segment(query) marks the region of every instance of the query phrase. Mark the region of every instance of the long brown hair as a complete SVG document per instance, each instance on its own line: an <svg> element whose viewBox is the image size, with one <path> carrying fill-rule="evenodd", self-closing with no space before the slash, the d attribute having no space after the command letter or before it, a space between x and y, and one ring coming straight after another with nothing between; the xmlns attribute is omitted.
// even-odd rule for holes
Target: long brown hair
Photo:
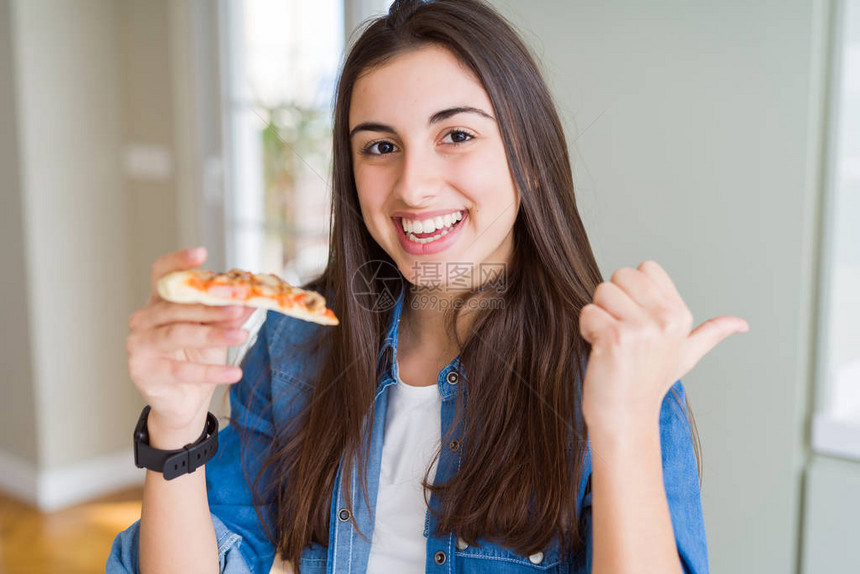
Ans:
<svg viewBox="0 0 860 574"><path fill-rule="evenodd" d="M380 372L379 352L392 313L375 311L374 300L389 294L392 281L404 290L408 287L392 260L370 235L362 219L352 167L348 119L353 86L360 75L409 50L433 44L448 49L482 81L492 103L521 205L514 224L514 252L506 273L502 306L475 311L466 337L457 339L464 376L458 390L456 422L462 433L459 471L448 480L424 486L441 501L437 534L455 533L472 545L482 536L526 556L542 549L557 535L564 555L582 550L577 502L587 435L581 409L582 379L590 346L579 334L578 315L602 279L576 206L567 143L552 98L533 56L509 23L482 0L397 1L387 15L371 21L349 50L339 80L334 115L331 235L328 265L322 276L305 287L324 292L341 322L340 327L323 329L314 343L315 352L326 356L313 376L308 404L286 429L280 429L263 468L272 472L268 490L275 512L274 532L269 532L279 554L298 568L302 550L313 542L328 545L331 498L340 461L346 477L357 464L363 496L367 496L368 421L372 420ZM483 285L466 297L484 297L492 286ZM460 314L454 310L448 321L450 333ZM346 480L346 498L350 506L353 495ZM698 436L694 430L696 454L699 460Z"/></svg>

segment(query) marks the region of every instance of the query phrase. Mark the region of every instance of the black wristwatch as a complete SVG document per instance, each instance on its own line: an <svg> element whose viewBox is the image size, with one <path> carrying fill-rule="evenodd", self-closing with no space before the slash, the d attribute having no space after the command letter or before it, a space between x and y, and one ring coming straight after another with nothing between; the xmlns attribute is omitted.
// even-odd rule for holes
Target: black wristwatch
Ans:
<svg viewBox="0 0 860 574"><path fill-rule="evenodd" d="M134 431L134 455L135 465L139 468L145 468L163 473L165 480L170 480L182 475L191 473L213 458L218 449L218 420L210 411L207 415L207 421L202 434L196 441L176 450L160 450L149 446L149 435L147 427L147 420L151 408L148 404L143 410Z"/></svg>

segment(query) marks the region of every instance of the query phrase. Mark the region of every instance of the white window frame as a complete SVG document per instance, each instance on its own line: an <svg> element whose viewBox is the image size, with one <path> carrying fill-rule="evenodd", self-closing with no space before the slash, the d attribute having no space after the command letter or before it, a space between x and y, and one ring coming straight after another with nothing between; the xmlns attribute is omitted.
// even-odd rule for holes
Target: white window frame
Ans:
<svg viewBox="0 0 860 574"><path fill-rule="evenodd" d="M217 4L207 0L179 0L169 3L170 29L171 76L173 87L174 151L176 158L177 211L179 224L178 235L180 247L207 245L209 253L207 265L216 268L224 266L224 221L223 184L221 176L222 152L222 136L219 122L210 119L220 117L220 78L217 59L212 55L218 53L218 20Z"/></svg>
<svg viewBox="0 0 860 574"><path fill-rule="evenodd" d="M860 106L860 98L854 96L855 102L848 104L847 51L860 52L860 33L852 38L847 35L849 9L855 18L860 19L860 0L837 0L834 4L834 23L829 92L824 187L821 264L819 287L819 323L817 347L816 386L816 411L813 415L811 443L814 451L823 454L860 460L860 348L856 354L854 361L838 364L835 354L834 317L837 307L846 312L834 297L837 292L837 279L845 280L844 276L837 273L839 269L836 252L839 240L837 214L840 208L840 198L849 182L860 183L860 157L852 157L844 143L846 133L858 133L857 126L846 126L846 105ZM854 70L851 82L855 89L860 80L860 70Z"/></svg>

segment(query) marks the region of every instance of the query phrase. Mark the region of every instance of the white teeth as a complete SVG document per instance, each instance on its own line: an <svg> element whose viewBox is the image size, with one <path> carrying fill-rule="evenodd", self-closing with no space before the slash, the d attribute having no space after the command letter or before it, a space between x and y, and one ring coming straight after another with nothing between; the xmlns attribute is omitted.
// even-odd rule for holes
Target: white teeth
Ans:
<svg viewBox="0 0 860 574"><path fill-rule="evenodd" d="M452 226L463 218L463 212L457 212L422 221L403 220L404 230L409 240L421 244L426 244L440 239L446 235L452 230ZM429 233L436 229L441 229L441 232L431 237L425 238L418 238L414 233Z"/></svg>
<svg viewBox="0 0 860 574"><path fill-rule="evenodd" d="M463 211L448 213L446 215L419 221L402 218L401 223L405 233L429 233L450 227L463 218Z"/></svg>

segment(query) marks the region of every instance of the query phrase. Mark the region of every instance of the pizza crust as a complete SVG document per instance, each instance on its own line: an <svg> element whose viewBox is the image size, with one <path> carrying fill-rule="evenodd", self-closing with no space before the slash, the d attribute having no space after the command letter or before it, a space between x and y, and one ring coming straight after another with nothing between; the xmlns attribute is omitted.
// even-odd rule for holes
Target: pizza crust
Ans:
<svg viewBox="0 0 860 574"><path fill-rule="evenodd" d="M314 309L310 310L300 302L288 307L280 305L277 300L264 296L253 296L246 298L234 298L215 296L190 284L188 280L210 279L216 277L224 277L228 275L201 270L170 272L157 282L157 291L162 298L170 302L190 304L197 303L213 306L233 306L237 305L274 310L288 316L323 325L338 325L339 321L330 310L326 308L325 299L318 293L290 286L274 275L252 275L259 279L265 277L264 282L271 286L277 281L297 295L304 294L313 304ZM234 278L235 285L248 286L247 278L250 274L244 271L243 280ZM235 269L232 273L238 273Z"/></svg>

